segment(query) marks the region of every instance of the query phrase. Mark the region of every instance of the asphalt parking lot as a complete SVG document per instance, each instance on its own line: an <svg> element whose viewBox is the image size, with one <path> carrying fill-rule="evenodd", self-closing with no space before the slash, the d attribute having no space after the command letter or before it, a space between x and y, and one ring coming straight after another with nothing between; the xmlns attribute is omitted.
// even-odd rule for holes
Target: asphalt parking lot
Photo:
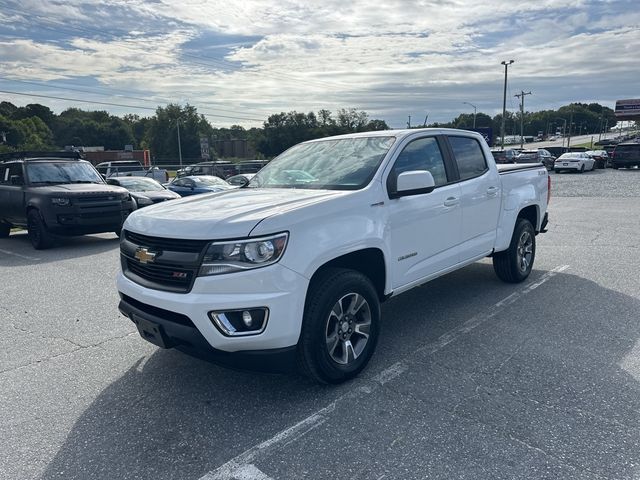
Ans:
<svg viewBox="0 0 640 480"><path fill-rule="evenodd" d="M2 276L0 339L0 478L13 479L233 479L349 478L353 479L494 478L634 479L640 477L640 301L638 233L640 229L640 170L598 170L581 174L554 174L549 232L538 237L537 257L530 280L520 285L504 285L495 276L489 260L482 261L390 300L383 307L383 332L376 355L361 377L338 387L316 385L301 377L257 374L227 370L172 351L160 350L140 339L132 323L118 313L114 278L118 268L118 240L111 233L66 240L53 250L34 251L22 232L0 241L0 272Z"/></svg>

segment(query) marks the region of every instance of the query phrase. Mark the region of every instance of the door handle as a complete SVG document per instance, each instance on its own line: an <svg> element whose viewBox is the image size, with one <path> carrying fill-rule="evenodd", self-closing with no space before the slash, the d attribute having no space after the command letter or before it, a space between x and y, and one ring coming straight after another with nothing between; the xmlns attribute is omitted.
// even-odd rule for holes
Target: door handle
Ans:
<svg viewBox="0 0 640 480"><path fill-rule="evenodd" d="M454 197L448 197L444 202L444 206L447 207L449 207L457 205L459 202L458 198Z"/></svg>
<svg viewBox="0 0 640 480"><path fill-rule="evenodd" d="M489 187L486 192L488 196L493 196L497 195L499 189L495 186L491 186L493 187Z"/></svg>

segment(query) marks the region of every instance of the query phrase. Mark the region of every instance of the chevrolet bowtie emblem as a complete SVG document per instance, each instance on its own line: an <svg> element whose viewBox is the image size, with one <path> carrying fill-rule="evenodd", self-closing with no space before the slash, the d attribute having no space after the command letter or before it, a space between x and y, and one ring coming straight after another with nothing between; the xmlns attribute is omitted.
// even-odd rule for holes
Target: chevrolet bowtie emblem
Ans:
<svg viewBox="0 0 640 480"><path fill-rule="evenodd" d="M134 256L139 262L143 264L152 263L157 255L155 252L151 252L145 247L138 247L135 252Z"/></svg>

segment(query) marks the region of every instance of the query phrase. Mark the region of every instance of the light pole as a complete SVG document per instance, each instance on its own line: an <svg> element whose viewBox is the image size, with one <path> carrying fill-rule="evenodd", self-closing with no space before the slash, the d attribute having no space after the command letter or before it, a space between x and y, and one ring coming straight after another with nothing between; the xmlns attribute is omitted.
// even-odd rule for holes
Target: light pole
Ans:
<svg viewBox="0 0 640 480"><path fill-rule="evenodd" d="M562 145L564 148L564 142L566 127L567 120L562 118L559 118L558 116L557 120L561 120L563 123L562 138L563 136Z"/></svg>
<svg viewBox="0 0 640 480"><path fill-rule="evenodd" d="M524 121L524 99L526 95L530 95L533 93L531 92L524 92L522 89L520 94L516 94L515 97L517 97L521 100L520 107L520 129L521 145L521 149L523 149L524 143L523 133Z"/></svg>
<svg viewBox="0 0 640 480"><path fill-rule="evenodd" d="M176 118L177 134L178 150L180 167L182 168L183 163L181 149L180 130L179 117L177 120Z"/></svg>
<svg viewBox="0 0 640 480"><path fill-rule="evenodd" d="M469 102L462 102L463 104L467 104L473 107L474 109L473 125L473 129L477 128L476 127L476 121L477 107L471 103Z"/></svg>
<svg viewBox="0 0 640 480"><path fill-rule="evenodd" d="M503 61L501 63L505 68L504 80L503 103L503 108L501 128L501 148L504 149L505 126L506 106L507 77L508 71L508 66L514 63L514 60L509 60L509 62Z"/></svg>

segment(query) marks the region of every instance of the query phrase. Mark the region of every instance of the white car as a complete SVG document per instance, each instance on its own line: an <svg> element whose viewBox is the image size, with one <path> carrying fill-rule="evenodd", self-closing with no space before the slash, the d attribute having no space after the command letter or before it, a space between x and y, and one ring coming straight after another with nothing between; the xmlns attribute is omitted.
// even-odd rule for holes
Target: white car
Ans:
<svg viewBox="0 0 640 480"><path fill-rule="evenodd" d="M559 172L565 170L574 170L582 173L585 171L592 171L595 167L595 160L590 156L583 152L569 152L563 154L554 161L554 171Z"/></svg>
<svg viewBox="0 0 640 480"><path fill-rule="evenodd" d="M281 371L297 366L319 382L337 383L356 376L367 364L379 339L381 302L490 255L496 273L504 282L522 282L529 276L536 254L536 234L546 231L550 178L541 163L497 166L483 137L479 133L449 129L416 129L358 133L310 141L294 146L266 165L246 187L159 204L136 211L127 218L120 245L122 270L117 277L121 312L135 323L142 337L152 343L235 366Z"/></svg>

